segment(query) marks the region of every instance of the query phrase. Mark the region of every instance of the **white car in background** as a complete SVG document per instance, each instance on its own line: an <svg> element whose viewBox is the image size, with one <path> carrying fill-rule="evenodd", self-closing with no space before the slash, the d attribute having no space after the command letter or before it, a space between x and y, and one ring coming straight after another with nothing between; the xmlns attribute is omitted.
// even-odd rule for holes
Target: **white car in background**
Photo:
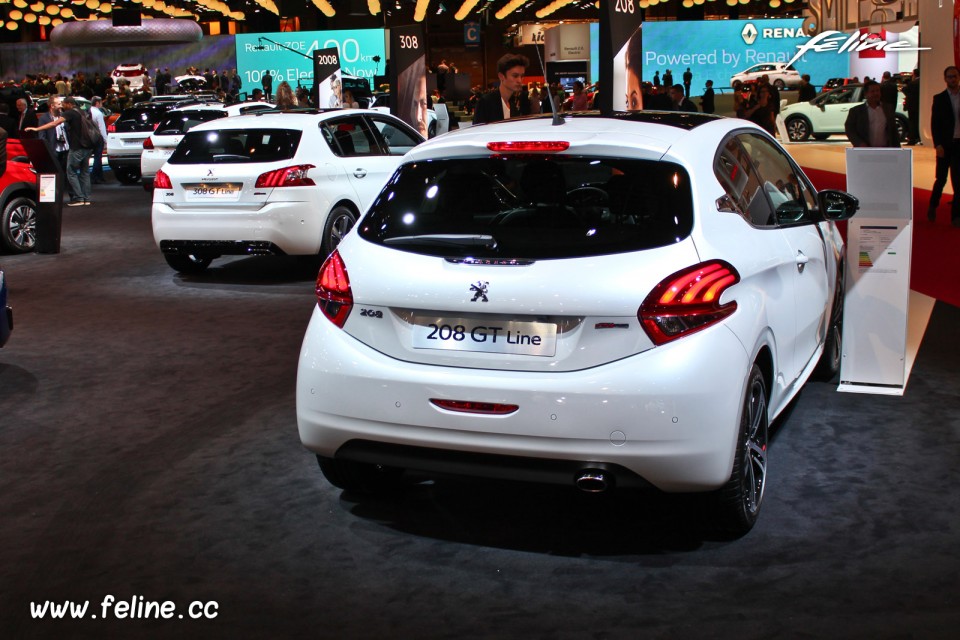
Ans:
<svg viewBox="0 0 960 640"><path fill-rule="evenodd" d="M366 214L327 259L317 278L317 301L300 352L296 398L299 435L332 485L351 491L397 490L404 471L465 475L568 484L595 493L615 486L709 493L719 530L740 536L755 524L766 487L770 422L784 410L818 366L827 378L839 372L843 294L843 241L835 222L854 215L857 199L839 191L818 192L775 140L753 124L701 114L639 112L612 115L572 114L556 127L550 117L513 120L452 132L413 149Z"/></svg>
<svg viewBox="0 0 960 640"><path fill-rule="evenodd" d="M801 83L801 75L790 65L783 63L762 63L751 66L747 69L732 76L730 81L731 87L736 82L747 83L759 81L763 76L767 76L770 83L778 89L793 88L799 87Z"/></svg>
<svg viewBox="0 0 960 640"><path fill-rule="evenodd" d="M155 176L152 214L153 236L169 265L179 272L198 273L207 268L212 260L222 255L329 255L396 170L404 154L424 141L419 133L395 117L370 110L293 111L283 112L270 110L216 120L197 125L185 134L171 157Z"/></svg>
<svg viewBox="0 0 960 640"><path fill-rule="evenodd" d="M129 84L130 89L136 91L143 88L144 81L149 72L143 64L138 63L134 64L120 64L110 74L115 86L124 81Z"/></svg>
<svg viewBox="0 0 960 640"><path fill-rule="evenodd" d="M849 110L865 101L864 84L850 83L818 95L808 102L800 102L786 106L781 111L790 140L794 142L806 141L811 137L817 140L824 140L835 133L845 135L845 123ZM905 97L901 91L897 96L895 116L900 139L905 140L908 129L908 118L903 106Z"/></svg>
<svg viewBox="0 0 960 640"><path fill-rule="evenodd" d="M145 189L152 190L155 174L169 158L185 133L198 124L221 118L262 110L274 110L274 105L262 102L239 103L228 106L218 102L191 105L171 110L161 119L156 128L143 142L143 151L140 158L141 168L141 181Z"/></svg>

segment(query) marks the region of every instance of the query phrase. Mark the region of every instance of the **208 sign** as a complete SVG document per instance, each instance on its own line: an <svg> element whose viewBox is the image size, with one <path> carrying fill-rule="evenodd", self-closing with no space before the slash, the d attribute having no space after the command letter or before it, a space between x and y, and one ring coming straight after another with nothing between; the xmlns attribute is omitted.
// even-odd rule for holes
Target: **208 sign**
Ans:
<svg viewBox="0 0 960 640"><path fill-rule="evenodd" d="M635 14L635 7L634 0L616 0L615 11L617 13L624 13Z"/></svg>

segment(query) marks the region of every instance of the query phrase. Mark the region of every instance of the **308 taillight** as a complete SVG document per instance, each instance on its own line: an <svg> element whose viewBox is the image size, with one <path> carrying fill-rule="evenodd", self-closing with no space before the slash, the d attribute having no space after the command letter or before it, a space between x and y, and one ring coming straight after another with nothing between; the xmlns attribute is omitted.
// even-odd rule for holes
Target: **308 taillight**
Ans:
<svg viewBox="0 0 960 640"><path fill-rule="evenodd" d="M315 183L308 175L309 170L315 168L315 165L309 164L305 164L282 168L261 174L256 180L255 187L260 188L284 187L307 186L314 186Z"/></svg>
<svg viewBox="0 0 960 640"><path fill-rule="evenodd" d="M723 261L709 261L688 268L671 275L656 286L646 298L638 311L638 317L648 335L656 345L661 345L709 327L732 314L737 308L737 302L719 303L723 292L740 281L740 276L732 265Z"/></svg>
<svg viewBox="0 0 960 640"><path fill-rule="evenodd" d="M172 189L172 183L168 175L163 172L162 170L158 170L155 176L153 184L155 189Z"/></svg>
<svg viewBox="0 0 960 640"><path fill-rule="evenodd" d="M326 317L339 327L343 327L352 309L353 303L352 293L346 268L338 252L334 251L326 260L320 270L316 284L316 293L319 307Z"/></svg>

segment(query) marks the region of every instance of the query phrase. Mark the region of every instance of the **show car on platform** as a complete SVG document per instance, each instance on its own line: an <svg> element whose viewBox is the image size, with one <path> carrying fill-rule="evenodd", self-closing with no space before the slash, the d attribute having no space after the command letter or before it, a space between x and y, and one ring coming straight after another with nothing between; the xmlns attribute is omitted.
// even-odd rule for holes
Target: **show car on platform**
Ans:
<svg viewBox="0 0 960 640"><path fill-rule="evenodd" d="M770 83L779 89L799 87L802 79L800 73L791 65L784 63L761 63L752 66L745 70L733 75L730 80L731 87L737 82L748 83L759 81L763 76L767 76Z"/></svg>
<svg viewBox="0 0 960 640"><path fill-rule="evenodd" d="M794 142L804 141L812 137L817 140L824 140L834 134L845 134L845 123L849 110L865 101L864 85L859 83L850 83L819 95L807 102L800 102L786 106L781 112L790 140ZM908 119L903 107L904 96L901 92L898 96L895 116L901 140L905 138L908 127Z"/></svg>
<svg viewBox="0 0 960 640"><path fill-rule="evenodd" d="M422 136L396 117L370 110L336 110L321 111L301 110L287 112L265 111L202 123L187 132L166 164L155 174L152 218L154 237L169 265L179 272L200 273L220 255L328 255L381 190L407 152L424 141Z"/></svg>
<svg viewBox="0 0 960 640"><path fill-rule="evenodd" d="M839 191L818 192L774 139L748 122L699 114L640 112L605 115L586 113L564 116L562 126L554 126L549 115L457 130L413 149L356 226L325 261L316 282L317 302L300 351L296 397L299 434L331 484L350 491L396 489L406 470L564 483L592 492L618 487L653 487L666 492L706 492L715 508L715 523L727 534L745 534L757 520L766 486L770 421L779 415L816 369L829 378L839 370L843 291L843 241L834 222L854 215L857 199Z"/></svg>

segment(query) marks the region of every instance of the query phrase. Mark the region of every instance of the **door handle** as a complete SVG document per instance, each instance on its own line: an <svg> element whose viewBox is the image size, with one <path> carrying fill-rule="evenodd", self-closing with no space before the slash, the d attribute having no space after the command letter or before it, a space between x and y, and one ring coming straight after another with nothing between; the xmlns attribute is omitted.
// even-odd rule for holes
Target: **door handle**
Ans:
<svg viewBox="0 0 960 640"><path fill-rule="evenodd" d="M799 273L803 273L806 265L809 261L809 258L802 253L803 252L798 250L796 258L797 268Z"/></svg>
<svg viewBox="0 0 960 640"><path fill-rule="evenodd" d="M367 175L367 171L362 168L358 168L354 170L353 175L357 178L359 179L364 177Z"/></svg>

